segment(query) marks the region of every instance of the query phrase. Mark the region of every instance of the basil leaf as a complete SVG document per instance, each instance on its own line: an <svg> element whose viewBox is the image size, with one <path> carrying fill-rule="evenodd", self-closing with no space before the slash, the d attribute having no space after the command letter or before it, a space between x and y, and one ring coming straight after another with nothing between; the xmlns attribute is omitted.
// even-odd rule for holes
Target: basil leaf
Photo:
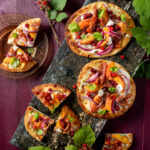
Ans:
<svg viewBox="0 0 150 150"><path fill-rule="evenodd" d="M102 115L106 114L108 111L109 110L99 110L98 113Z"/></svg>
<svg viewBox="0 0 150 150"><path fill-rule="evenodd" d="M29 147L28 150L53 150L51 148L42 146L37 146L33 147Z"/></svg>
<svg viewBox="0 0 150 150"><path fill-rule="evenodd" d="M37 112L34 113L34 118L37 119L39 118L39 113Z"/></svg>
<svg viewBox="0 0 150 150"><path fill-rule="evenodd" d="M98 17L99 19L102 18L103 15L105 11L105 9L99 9L98 12Z"/></svg>
<svg viewBox="0 0 150 150"><path fill-rule="evenodd" d="M57 106L55 106L51 111L51 113L54 113L57 108L59 107Z"/></svg>
<svg viewBox="0 0 150 150"><path fill-rule="evenodd" d="M117 88L111 87L107 89L109 90L107 91L111 91L109 92L113 93L117 90L115 89Z"/></svg>
<svg viewBox="0 0 150 150"><path fill-rule="evenodd" d="M80 31L80 27L76 22L72 22L71 25L70 23L68 27L71 32L76 32Z"/></svg>
<svg viewBox="0 0 150 150"><path fill-rule="evenodd" d="M111 67L110 70L112 72L116 72L118 69L118 67Z"/></svg>
<svg viewBox="0 0 150 150"><path fill-rule="evenodd" d="M74 121L74 118L70 116L68 116L69 121L72 122Z"/></svg>
<svg viewBox="0 0 150 150"><path fill-rule="evenodd" d="M65 147L65 150L78 150L78 148L77 147L73 145L68 145L70 146Z"/></svg>
<svg viewBox="0 0 150 150"><path fill-rule="evenodd" d="M81 36L82 39L86 39L87 37L87 35L83 34Z"/></svg>
<svg viewBox="0 0 150 150"><path fill-rule="evenodd" d="M18 34L14 32L13 34L12 32L13 37L16 38L18 37Z"/></svg>
<svg viewBox="0 0 150 150"><path fill-rule="evenodd" d="M66 13L63 12L59 14L58 15L56 19L57 22L63 21L62 20L67 18L68 17Z"/></svg>
<svg viewBox="0 0 150 150"><path fill-rule="evenodd" d="M102 34L99 32L94 32L93 36L96 41L101 41L102 39Z"/></svg>
<svg viewBox="0 0 150 150"><path fill-rule="evenodd" d="M52 0L51 3L52 8L59 11L62 11L66 5L67 1L68 0Z"/></svg>
<svg viewBox="0 0 150 150"><path fill-rule="evenodd" d="M20 64L20 60L15 57L11 57L10 62L10 64L14 67L18 67Z"/></svg>
<svg viewBox="0 0 150 150"><path fill-rule="evenodd" d="M73 139L76 146L80 147L83 143L88 145L89 146L93 145L95 141L96 140L95 135L91 127L89 126L91 125L86 125L88 126L85 126L77 131L74 135Z"/></svg>
<svg viewBox="0 0 150 150"><path fill-rule="evenodd" d="M89 87L91 91L94 91L96 87L96 85L95 84L91 84L87 86Z"/></svg>
<svg viewBox="0 0 150 150"><path fill-rule="evenodd" d="M125 14L123 12L121 15L121 21L126 21Z"/></svg>
<svg viewBox="0 0 150 150"><path fill-rule="evenodd" d="M55 10L48 10L48 15L51 20L52 20L56 19L57 15L57 11Z"/></svg>
<svg viewBox="0 0 150 150"><path fill-rule="evenodd" d="M28 48L27 51L29 54L32 54L34 50L33 48Z"/></svg>
<svg viewBox="0 0 150 150"><path fill-rule="evenodd" d="M41 129L37 129L36 131L37 135L44 135L44 131Z"/></svg>

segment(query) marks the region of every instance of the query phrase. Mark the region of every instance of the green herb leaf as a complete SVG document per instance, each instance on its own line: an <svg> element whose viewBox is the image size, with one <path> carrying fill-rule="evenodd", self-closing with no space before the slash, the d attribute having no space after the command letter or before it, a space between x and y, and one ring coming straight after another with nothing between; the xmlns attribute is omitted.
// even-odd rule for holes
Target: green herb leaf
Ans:
<svg viewBox="0 0 150 150"><path fill-rule="evenodd" d="M51 148L42 146L37 146L33 147L29 147L28 150L53 150Z"/></svg>
<svg viewBox="0 0 150 150"><path fill-rule="evenodd" d="M68 116L69 121L72 122L74 121L74 118L70 116Z"/></svg>
<svg viewBox="0 0 150 150"><path fill-rule="evenodd" d="M98 113L102 115L106 114L108 111L109 110L99 110Z"/></svg>
<svg viewBox="0 0 150 150"><path fill-rule="evenodd" d="M62 11L66 5L67 1L68 0L52 0L51 3L52 8L59 11Z"/></svg>
<svg viewBox="0 0 150 150"><path fill-rule="evenodd" d="M138 43L142 48L146 48L147 52L147 55L149 55L150 49L150 33L148 32L147 31L145 28L140 27L136 27L132 29L133 36L135 37Z"/></svg>
<svg viewBox="0 0 150 150"><path fill-rule="evenodd" d="M37 119L39 118L39 113L37 112L34 113L34 118Z"/></svg>
<svg viewBox="0 0 150 150"><path fill-rule="evenodd" d="M148 19L150 16L150 8L149 10L150 6L150 0L134 0L133 3L133 5L136 11L139 15L146 16Z"/></svg>
<svg viewBox="0 0 150 150"><path fill-rule="evenodd" d="M57 11L55 10L48 10L48 15L51 20L52 20L56 19L57 15Z"/></svg>
<svg viewBox="0 0 150 150"><path fill-rule="evenodd" d="M123 12L121 15L121 21L126 21L125 14Z"/></svg>
<svg viewBox="0 0 150 150"><path fill-rule="evenodd" d="M99 32L94 32L93 36L96 41L101 41L102 39L102 34Z"/></svg>
<svg viewBox="0 0 150 150"><path fill-rule="evenodd" d="M13 34L12 32L13 37L16 38L18 37L18 34L14 32Z"/></svg>
<svg viewBox="0 0 150 150"><path fill-rule="evenodd" d="M14 67L16 67L20 65L20 60L15 57L11 57L10 62L10 64Z"/></svg>
<svg viewBox="0 0 150 150"><path fill-rule="evenodd" d="M58 15L56 19L57 22L63 21L62 20L67 18L68 17L66 13L63 12L59 14Z"/></svg>
<svg viewBox="0 0 150 150"><path fill-rule="evenodd" d="M80 31L80 27L76 22L72 22L71 25L70 23L68 27L71 32L76 32Z"/></svg>
<svg viewBox="0 0 150 150"><path fill-rule="evenodd" d="M118 67L111 67L110 70L112 72L116 72L118 69Z"/></svg>
<svg viewBox="0 0 150 150"><path fill-rule="evenodd" d="M89 146L93 145L95 141L96 140L95 135L91 127L89 126L91 125L88 125L84 127L79 130L75 133L73 138L74 140L75 145L79 147L80 147L83 143L88 145Z"/></svg>
<svg viewBox="0 0 150 150"><path fill-rule="evenodd" d="M94 84L89 84L91 85L86 85L91 89L89 90L94 91L96 87L96 85Z"/></svg>
<svg viewBox="0 0 150 150"><path fill-rule="evenodd" d="M32 48L28 48L27 51L30 55L31 54L34 52L34 49Z"/></svg>
<svg viewBox="0 0 150 150"><path fill-rule="evenodd" d="M98 17L99 19L102 18L103 15L105 11L105 9L99 9L98 12Z"/></svg>
<svg viewBox="0 0 150 150"><path fill-rule="evenodd" d="M150 31L150 19L146 18L148 17L142 16L140 18L140 23L144 28L146 31Z"/></svg>
<svg viewBox="0 0 150 150"><path fill-rule="evenodd" d="M107 89L109 90L107 91L111 91L109 92L113 93L117 90L115 89L117 88L111 87Z"/></svg>
<svg viewBox="0 0 150 150"><path fill-rule="evenodd" d="M37 135L44 135L44 131L41 129L37 129L36 131Z"/></svg>
<svg viewBox="0 0 150 150"><path fill-rule="evenodd" d="M54 113L57 108L59 107L57 106L55 106L51 111L51 113Z"/></svg>
<svg viewBox="0 0 150 150"><path fill-rule="evenodd" d="M73 145L68 145L70 146L65 147L65 150L78 150L78 148L77 147Z"/></svg>
<svg viewBox="0 0 150 150"><path fill-rule="evenodd" d="M81 36L82 39L86 39L87 37L87 35L83 34Z"/></svg>

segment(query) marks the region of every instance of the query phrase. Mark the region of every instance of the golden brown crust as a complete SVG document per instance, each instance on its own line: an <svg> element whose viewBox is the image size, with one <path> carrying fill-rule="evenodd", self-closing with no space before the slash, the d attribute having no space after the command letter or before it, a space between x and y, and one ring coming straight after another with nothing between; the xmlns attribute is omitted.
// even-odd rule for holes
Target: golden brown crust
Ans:
<svg viewBox="0 0 150 150"><path fill-rule="evenodd" d="M133 20L129 14L118 6L111 3L105 2L97 2L90 4L80 9L73 14L68 21L65 28L65 38L68 45L72 51L76 53L76 54L80 56L94 58L98 58L110 56L114 55L119 52L123 50L129 42L130 41L132 37L132 34L131 29L136 26L135 25ZM126 18L128 19L128 30L126 34L128 35L128 37L124 37L122 41L121 47L119 48L113 48L113 50L109 53L105 55L103 55L101 56L90 53L87 52L77 47L77 46L74 40L73 39L72 35L69 29L68 30L68 25L74 21L77 17L86 12L92 9L94 5L98 5L100 4L103 3L107 4L110 9L114 11L113 12L117 11L120 14L124 13Z"/></svg>
<svg viewBox="0 0 150 150"><path fill-rule="evenodd" d="M28 106L28 108L26 110L24 118L24 124L26 129L31 136L37 140L40 141L42 140L46 133L44 135L38 136L36 134L34 130L30 127L30 123L29 120L30 118L29 113L31 110L31 109L39 113L41 117L41 115L44 115L44 114L30 106ZM54 120L51 119L51 120L48 125L49 128L53 123L54 125ZM49 118L49 117L45 115L46 116L45 117Z"/></svg>
<svg viewBox="0 0 150 150"><path fill-rule="evenodd" d="M118 117L124 114L132 105L135 99L136 93L136 87L134 82L131 76L130 77L130 88L131 92L129 92L133 94L131 100L130 104L128 104L128 108L124 108L116 113L108 114L110 113L104 114L106 115L101 115L98 113L94 113L86 109L86 108L82 101L82 94L79 90L80 85L81 81L83 78L83 76L85 76L87 72L88 68L92 68L96 65L95 64L106 62L106 63L110 63L113 61L102 60L98 59L100 60L96 60L92 61L84 66L80 72L79 76L78 77L77 86L77 90L76 90L78 102L83 110L83 111L92 116L97 118L110 119ZM127 72L128 74L128 71L123 67L117 63L114 62L116 67L120 68Z"/></svg>

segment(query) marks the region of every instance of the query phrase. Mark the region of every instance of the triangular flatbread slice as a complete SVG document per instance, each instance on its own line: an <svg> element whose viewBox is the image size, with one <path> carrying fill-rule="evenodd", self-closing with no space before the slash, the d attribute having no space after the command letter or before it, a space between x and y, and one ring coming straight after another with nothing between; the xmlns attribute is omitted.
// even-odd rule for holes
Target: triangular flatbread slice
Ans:
<svg viewBox="0 0 150 150"><path fill-rule="evenodd" d="M51 111L52 114L58 106L70 95L71 91L65 87L61 85L57 84L50 83L48 84L42 84L37 86L32 89L32 91L43 104L45 106Z"/></svg>
<svg viewBox="0 0 150 150"><path fill-rule="evenodd" d="M28 106L28 107L25 114L24 120L24 124L26 129L30 135L34 138L39 141L41 141L47 132L48 128L53 124L54 124L54 120L50 118L44 114L42 113L30 106Z"/></svg>
<svg viewBox="0 0 150 150"><path fill-rule="evenodd" d="M41 19L39 18L32 18L34 19L30 19L23 22L15 29L12 32L9 36L8 39L8 44L15 44L19 46L33 47L37 34L38 33L41 22Z"/></svg>
<svg viewBox="0 0 150 150"><path fill-rule="evenodd" d="M36 65L36 61L34 60L26 53L20 48L15 45L13 45L8 52L7 55L3 61L0 65L0 69L1 68L6 71L11 72L24 72L29 70L34 66Z"/></svg>
<svg viewBox="0 0 150 150"><path fill-rule="evenodd" d="M102 150L127 150L131 147L133 140L133 134L131 133L106 133L105 135L105 139L104 144Z"/></svg>
<svg viewBox="0 0 150 150"><path fill-rule="evenodd" d="M66 105L64 105L58 118L56 125L54 129L56 132L70 134L72 137L76 131L80 129L80 120L78 116Z"/></svg>

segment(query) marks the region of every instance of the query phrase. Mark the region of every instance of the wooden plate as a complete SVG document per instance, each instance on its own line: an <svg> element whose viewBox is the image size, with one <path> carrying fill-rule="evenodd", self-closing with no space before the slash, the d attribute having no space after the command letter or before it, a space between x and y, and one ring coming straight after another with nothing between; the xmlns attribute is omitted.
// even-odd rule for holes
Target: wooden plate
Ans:
<svg viewBox="0 0 150 150"><path fill-rule="evenodd" d="M31 18L22 14L7 14L5 15L0 15L0 64L5 57L9 49L12 45L8 45L7 42L8 37L12 30L16 28L20 23L28 19L30 19ZM35 42L34 47L38 48L37 49L37 52L34 58L37 62L37 65L33 67L33 68L26 72L20 73L13 73L5 71L2 69L0 69L0 75L2 75L6 77L16 79L24 78L28 76L29 76L37 71L43 64L46 58L48 51L48 39L46 33L43 32L41 26ZM25 50L24 48L23 50Z"/></svg>

